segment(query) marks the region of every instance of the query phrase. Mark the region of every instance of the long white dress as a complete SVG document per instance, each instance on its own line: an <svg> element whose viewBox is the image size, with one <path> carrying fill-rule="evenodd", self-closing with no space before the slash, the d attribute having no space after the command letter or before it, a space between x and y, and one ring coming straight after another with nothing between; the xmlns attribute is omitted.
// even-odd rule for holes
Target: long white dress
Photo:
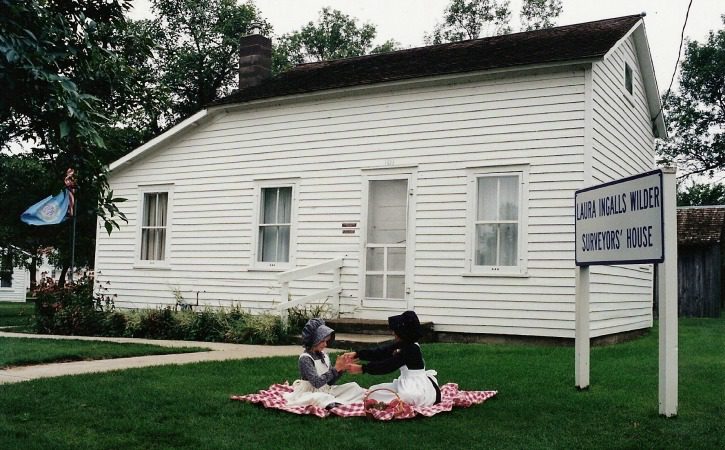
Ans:
<svg viewBox="0 0 725 450"><path fill-rule="evenodd" d="M418 406L430 406L435 404L437 392L431 381L431 377L437 385L436 375L438 373L434 370L419 369L413 370L404 365L400 367L400 376L391 383L383 383L374 385L369 388L369 391L380 389L388 389L396 392L402 401L411 405ZM392 392L381 390L383 391L372 392L369 397L377 401L388 403L396 398Z"/></svg>
<svg viewBox="0 0 725 450"><path fill-rule="evenodd" d="M284 395L286 401L288 406L301 406L312 405L324 408L333 403L347 404L359 402L363 401L366 390L354 382L347 383L339 385L324 385L319 388L315 388L309 381L298 379L292 385L294 391ZM313 359L315 366L318 375L322 375L330 370L330 358L325 352L324 356L324 360L314 360L310 354L306 353L301 353L300 358L307 357Z"/></svg>

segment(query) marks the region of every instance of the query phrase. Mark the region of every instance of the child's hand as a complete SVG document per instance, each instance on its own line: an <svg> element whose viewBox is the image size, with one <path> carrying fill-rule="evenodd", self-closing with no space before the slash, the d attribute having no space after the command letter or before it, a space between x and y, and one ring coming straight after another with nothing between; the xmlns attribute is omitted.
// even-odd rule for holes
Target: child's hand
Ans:
<svg viewBox="0 0 725 450"><path fill-rule="evenodd" d="M348 367L348 369L349 373L354 374L361 374L362 372L362 366L359 364L350 364Z"/></svg>
<svg viewBox="0 0 725 450"><path fill-rule="evenodd" d="M343 372L347 370L348 370L349 363L347 358L345 358L345 355L341 355L336 358L335 365L335 369L339 372Z"/></svg>

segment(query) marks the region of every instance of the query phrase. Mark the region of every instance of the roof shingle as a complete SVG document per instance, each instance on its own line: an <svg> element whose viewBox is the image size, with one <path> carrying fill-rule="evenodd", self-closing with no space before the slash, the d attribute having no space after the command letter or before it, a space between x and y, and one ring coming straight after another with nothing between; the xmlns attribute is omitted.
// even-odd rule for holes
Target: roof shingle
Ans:
<svg viewBox="0 0 725 450"><path fill-rule="evenodd" d="M725 207L721 206L719 207L686 207L678 208L677 213L677 219L678 245L702 245L720 242L725 224Z"/></svg>
<svg viewBox="0 0 725 450"><path fill-rule="evenodd" d="M628 16L572 25L466 41L415 48L380 54L298 65L292 69L253 87L233 92L228 96L213 102L210 106L239 103L268 98L339 88L424 77L529 65L591 59L602 57L641 19L640 15Z"/></svg>

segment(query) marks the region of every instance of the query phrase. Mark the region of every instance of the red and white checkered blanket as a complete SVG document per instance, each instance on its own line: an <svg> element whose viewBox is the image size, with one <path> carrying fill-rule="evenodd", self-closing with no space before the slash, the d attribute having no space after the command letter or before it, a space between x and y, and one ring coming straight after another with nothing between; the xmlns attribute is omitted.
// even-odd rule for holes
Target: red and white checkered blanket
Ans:
<svg viewBox="0 0 725 450"><path fill-rule="evenodd" d="M362 402L343 405L328 409L310 405L306 406L287 406L283 395L294 390L286 381L284 384L275 384L266 390L262 390L258 393L238 396L230 396L231 400L236 400L260 404L266 408L278 409L296 414L311 414L323 418L333 414L343 417L366 416L366 413L377 420L406 419L420 415L429 417L444 411L450 411L455 407L469 407L475 404L479 404L496 395L498 391L463 391L458 389L458 385L454 383L447 383L441 387L441 402L432 406L423 407L409 406L403 414L395 415L391 409L381 410L372 410L366 411Z"/></svg>

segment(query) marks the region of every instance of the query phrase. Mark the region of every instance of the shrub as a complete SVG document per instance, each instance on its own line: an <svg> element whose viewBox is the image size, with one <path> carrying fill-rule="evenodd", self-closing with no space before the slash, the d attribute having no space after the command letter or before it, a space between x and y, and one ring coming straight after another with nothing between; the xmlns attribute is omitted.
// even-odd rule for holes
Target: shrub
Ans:
<svg viewBox="0 0 725 450"><path fill-rule="evenodd" d="M70 335L92 335L105 334L106 316L113 308L113 301L100 296L94 298L92 279L84 278L75 283L69 283L62 287L52 284L45 284L35 291L35 331L41 333L50 333Z"/></svg>
<svg viewBox="0 0 725 450"><path fill-rule="evenodd" d="M248 314L243 320L232 321L224 336L224 341L232 343L265 344L278 344L284 342L289 342L289 338L282 328L281 320L278 316L267 313L263 314L255 315Z"/></svg>
<svg viewBox="0 0 725 450"><path fill-rule="evenodd" d="M163 339L182 339L184 334L177 316L169 306L163 309L147 310L143 310L138 317L138 321L133 324L134 328L131 332L126 334L136 338Z"/></svg>
<svg viewBox="0 0 725 450"><path fill-rule="evenodd" d="M330 307L325 303L321 304L307 305L301 308L299 307L290 308L288 315L288 325L290 332L295 333L302 329L308 320L314 317L327 319L333 316Z"/></svg>
<svg viewBox="0 0 725 450"><path fill-rule="evenodd" d="M227 323L225 319L225 314L223 310L215 311L207 307L197 313L187 312L192 318L184 332L185 339L201 341L208 341L215 342L224 340Z"/></svg>

